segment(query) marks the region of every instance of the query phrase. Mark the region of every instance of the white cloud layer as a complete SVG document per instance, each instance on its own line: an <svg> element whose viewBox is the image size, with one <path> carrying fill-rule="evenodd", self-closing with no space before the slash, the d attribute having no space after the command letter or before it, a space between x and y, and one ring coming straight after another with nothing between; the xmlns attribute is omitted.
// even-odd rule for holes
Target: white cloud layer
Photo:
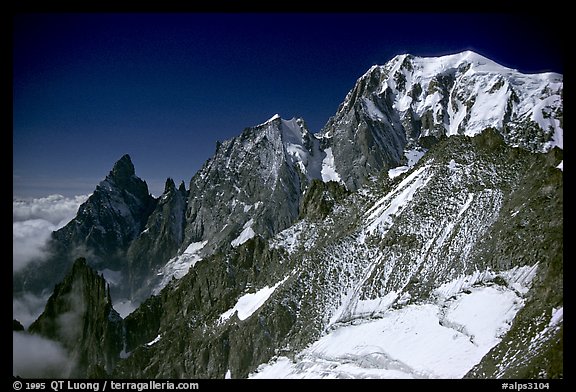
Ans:
<svg viewBox="0 0 576 392"><path fill-rule="evenodd" d="M45 256L45 252L44 247L52 232L56 227L47 221L39 219L34 219L26 221L13 223L13 271L17 272L26 266L30 262L35 259L40 260Z"/></svg>
<svg viewBox="0 0 576 392"><path fill-rule="evenodd" d="M31 293L26 293L18 298L13 297L13 318L19 321L27 329L41 314L48 300L49 294L42 296L38 296Z"/></svg>
<svg viewBox="0 0 576 392"><path fill-rule="evenodd" d="M70 368L72 363L63 347L58 343L41 337L36 335L31 335L25 332L13 332L13 375L28 378L63 378L68 376L70 372Z"/></svg>
<svg viewBox="0 0 576 392"><path fill-rule="evenodd" d="M69 198L56 194L41 198L29 199L13 199L13 222L25 221L35 219L41 219L47 221L60 228L70 221L76 214L80 205L87 200L88 195L80 195Z"/></svg>
<svg viewBox="0 0 576 392"><path fill-rule="evenodd" d="M76 214L80 205L87 199L89 195L82 195L69 198L59 195L51 195L43 198L27 199L13 199L13 271L17 272L26 266L31 260L41 260L46 254L44 247L52 232L66 225Z"/></svg>
<svg viewBox="0 0 576 392"><path fill-rule="evenodd" d="M13 199L13 271L17 272L34 260L42 260L46 255L45 246L52 232L66 225L76 214L80 205L87 200L88 195L84 195L68 198L61 195L51 195L43 198L27 199ZM63 347L59 343L34 335L23 332L13 332L13 374L23 377L64 378L68 376L72 363ZM13 299L13 318L21 322L26 329L42 312L47 300L47 296L36 296L30 293L26 293L21 296Z"/></svg>

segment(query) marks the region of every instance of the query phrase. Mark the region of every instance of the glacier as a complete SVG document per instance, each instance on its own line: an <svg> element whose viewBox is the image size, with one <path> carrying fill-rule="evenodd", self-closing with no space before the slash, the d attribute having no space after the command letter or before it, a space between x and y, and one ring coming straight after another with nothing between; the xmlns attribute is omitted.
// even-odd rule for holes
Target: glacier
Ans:
<svg viewBox="0 0 576 392"><path fill-rule="evenodd" d="M563 197L563 79L557 74L525 75L469 51L437 58L398 55L384 65L375 65L359 79L321 132L311 134L302 118L283 119L279 114L259 125L246 128L237 137L217 143L215 153L191 179L188 190L168 179L163 196L152 199L144 182L137 177L128 156L122 157L70 224L55 234L53 241L62 275L74 249L91 251L94 244L99 256L114 255L113 262L87 261L120 283L127 279L130 289L114 302L124 319L113 316L114 328L121 326L123 354L105 365L113 378L276 378L523 378L562 377L563 289ZM15 287L23 287L43 273L39 270L15 277Z"/></svg>

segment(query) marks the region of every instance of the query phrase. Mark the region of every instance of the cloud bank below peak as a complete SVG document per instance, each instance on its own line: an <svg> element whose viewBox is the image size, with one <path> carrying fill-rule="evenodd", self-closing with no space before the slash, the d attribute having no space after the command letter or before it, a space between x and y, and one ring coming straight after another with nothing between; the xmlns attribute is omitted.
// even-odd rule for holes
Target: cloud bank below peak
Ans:
<svg viewBox="0 0 576 392"><path fill-rule="evenodd" d="M34 260L42 260L46 253L44 248L52 232L66 225L76 214L80 205L87 200L89 195L81 195L70 197L55 194L40 198L26 199L13 198L13 272L17 272Z"/></svg>

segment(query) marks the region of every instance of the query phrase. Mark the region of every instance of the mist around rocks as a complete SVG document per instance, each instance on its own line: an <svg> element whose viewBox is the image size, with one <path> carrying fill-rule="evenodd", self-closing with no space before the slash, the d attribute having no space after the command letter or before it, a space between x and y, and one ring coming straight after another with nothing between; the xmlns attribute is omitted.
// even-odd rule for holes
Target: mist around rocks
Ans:
<svg viewBox="0 0 576 392"><path fill-rule="evenodd" d="M168 378L563 378L563 78L557 74L524 75L469 51L433 59L400 54L382 66L374 66L361 77L319 134L311 134L304 119L275 116L256 126L245 128L237 137L217 143L214 155L185 185L167 179L163 195L152 198L145 181L139 178L128 154L120 158L68 223L28 247L43 256L21 252L15 260L13 314L26 331L15 328L14 337L25 348L36 346L75 377ZM53 224L48 211L31 228L47 231ZM25 208L14 217L35 217ZM15 236L14 246L26 244ZM38 367L38 374L54 370Z"/></svg>

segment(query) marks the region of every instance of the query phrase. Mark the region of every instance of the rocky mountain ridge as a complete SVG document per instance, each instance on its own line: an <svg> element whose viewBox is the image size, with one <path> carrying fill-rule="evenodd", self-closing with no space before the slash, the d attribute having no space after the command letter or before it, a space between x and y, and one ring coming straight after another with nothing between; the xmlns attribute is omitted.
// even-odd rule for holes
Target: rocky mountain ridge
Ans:
<svg viewBox="0 0 576 392"><path fill-rule="evenodd" d="M357 83L320 133L311 134L302 119L285 120L276 115L262 124L245 129L238 137L217 144L215 155L192 177L188 191L168 178L163 195L156 200L149 195L145 182L136 177L129 156L122 157L70 224L54 234L52 246L56 248L51 279L62 278L73 257L84 252L90 265L108 277L113 300L126 299L142 304L122 321L123 335L106 361L95 355L92 368L82 367L85 375L106 374L119 377L381 377L385 378L562 377L562 194L562 76L557 74L523 75L469 51L436 59L399 55L385 65L372 67ZM40 269L15 278L15 291L37 286ZM394 331L403 345L394 346L380 328ZM35 327L37 333L61 341L58 337ZM434 350L433 337L445 348ZM356 339L370 335L374 344ZM90 331L84 340L95 343Z"/></svg>

